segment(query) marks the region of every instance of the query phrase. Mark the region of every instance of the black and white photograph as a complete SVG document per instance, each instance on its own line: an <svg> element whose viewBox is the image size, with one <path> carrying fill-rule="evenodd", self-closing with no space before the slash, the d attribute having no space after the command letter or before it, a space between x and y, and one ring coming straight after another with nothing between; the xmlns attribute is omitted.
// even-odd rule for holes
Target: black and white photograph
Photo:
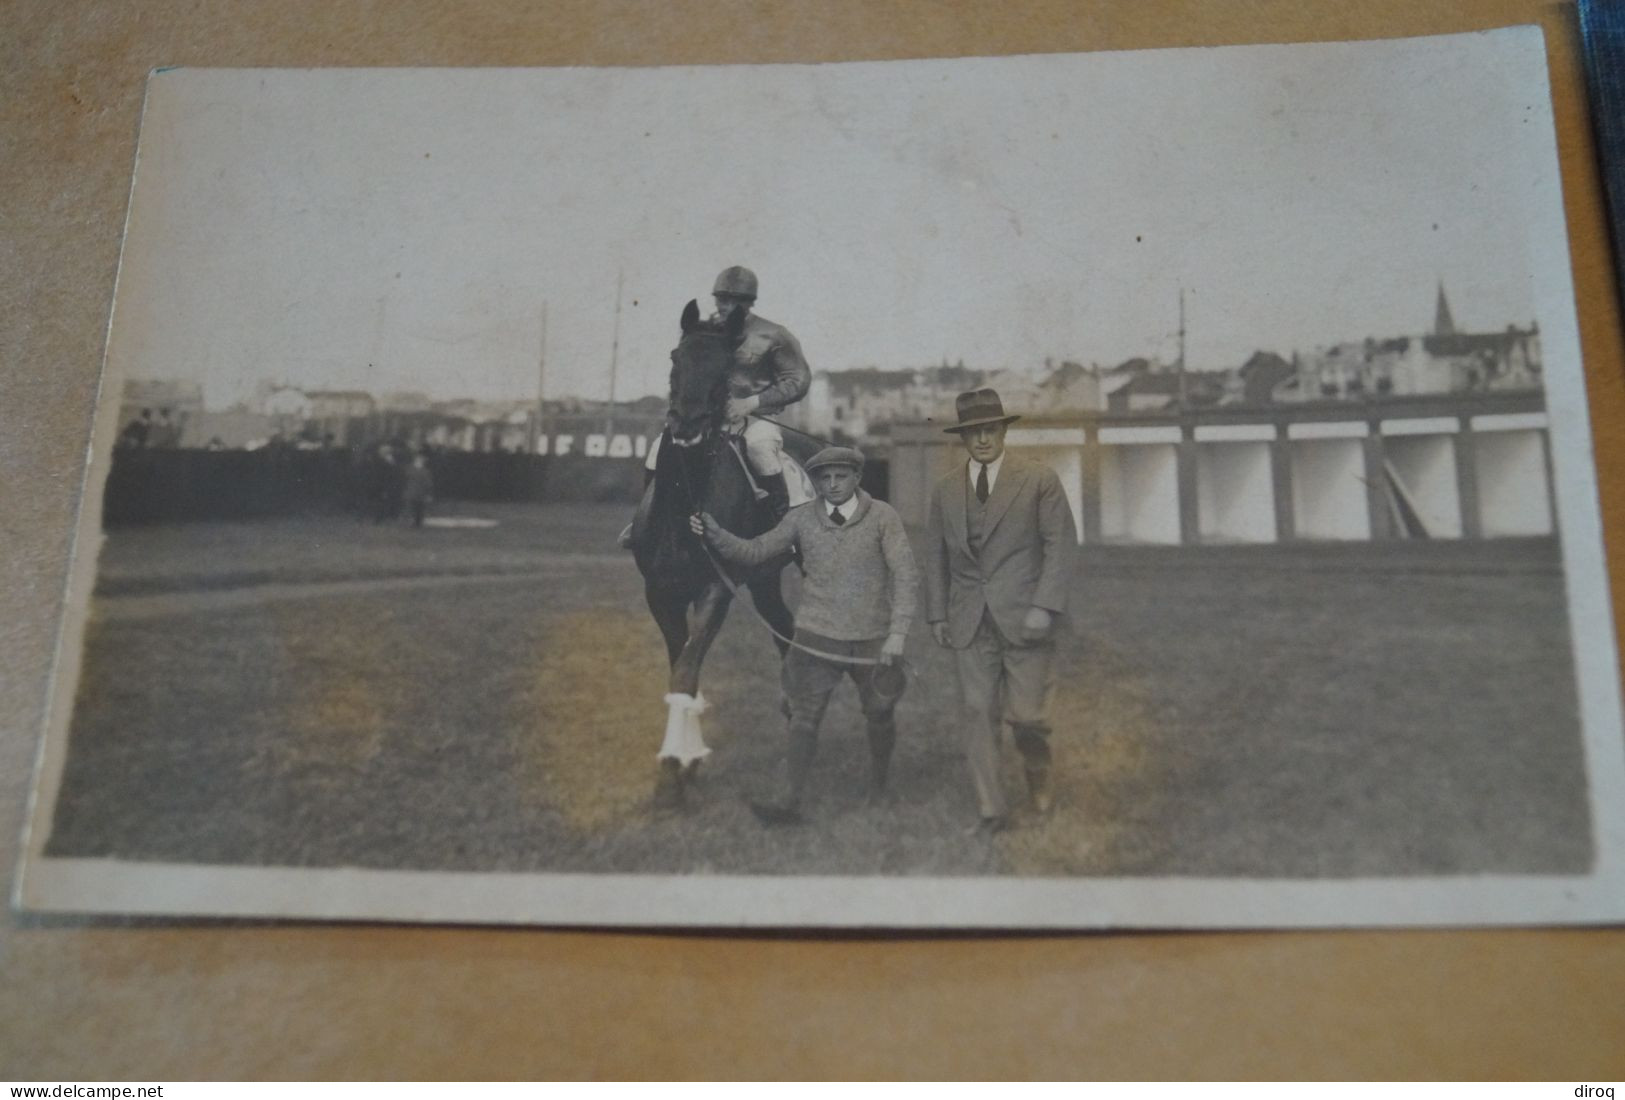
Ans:
<svg viewBox="0 0 1625 1100"><path fill-rule="evenodd" d="M1156 928L1597 923L1625 918L1625 737L1545 58L1537 28L1418 39L939 60L627 69L172 69L150 75L19 903L39 911L667 927Z"/></svg>

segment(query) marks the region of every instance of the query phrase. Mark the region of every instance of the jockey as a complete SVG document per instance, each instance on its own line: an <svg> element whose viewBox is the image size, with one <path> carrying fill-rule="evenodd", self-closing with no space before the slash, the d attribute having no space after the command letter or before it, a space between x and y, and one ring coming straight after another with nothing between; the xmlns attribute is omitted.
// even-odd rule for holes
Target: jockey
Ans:
<svg viewBox="0 0 1625 1100"><path fill-rule="evenodd" d="M750 312L757 295L757 276L747 268L732 265L719 274L712 289L716 307L715 319L726 322L739 311L745 314L742 341L734 353L735 365L730 377L726 417L729 431L743 434L747 459L759 487L766 492L775 522L785 515L792 503L784 474L782 434L777 426L751 414L775 415L807 394L812 376L798 341L786 328Z"/></svg>
<svg viewBox="0 0 1625 1100"><path fill-rule="evenodd" d="M712 290L717 309L712 319L725 322L743 310L742 340L735 351L725 415L726 430L743 438L746 458L757 487L765 494L775 523L786 514L791 506L809 499L799 476L794 497L785 475L782 433L777 426L752 414L773 415L804 397L811 384L811 372L798 341L785 327L750 312L757 295L758 279L750 269L735 265L720 272ZM658 457L658 441L649 448L645 463L645 486L652 479ZM620 532L619 545L631 548L631 524Z"/></svg>

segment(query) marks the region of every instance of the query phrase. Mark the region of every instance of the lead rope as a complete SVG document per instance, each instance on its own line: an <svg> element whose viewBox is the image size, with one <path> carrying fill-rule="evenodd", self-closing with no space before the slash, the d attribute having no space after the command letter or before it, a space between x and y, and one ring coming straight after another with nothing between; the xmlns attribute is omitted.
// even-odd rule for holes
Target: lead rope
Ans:
<svg viewBox="0 0 1625 1100"><path fill-rule="evenodd" d="M877 658L854 657L829 653L806 645L779 633L765 617L751 600L746 604L754 617L778 640L793 648L828 661L857 666L879 666L882 662ZM741 588L730 576L703 536L695 536L712 567L734 598L741 596ZM678 480L689 506L689 515L698 515L699 511L686 477L683 465L678 463ZM719 433L717 437L721 445L732 448L732 444Z"/></svg>

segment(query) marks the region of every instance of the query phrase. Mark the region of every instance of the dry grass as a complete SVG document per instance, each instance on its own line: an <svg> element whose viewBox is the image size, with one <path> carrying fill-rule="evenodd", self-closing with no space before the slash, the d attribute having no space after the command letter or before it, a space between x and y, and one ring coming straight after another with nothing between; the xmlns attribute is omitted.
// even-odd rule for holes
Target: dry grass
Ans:
<svg viewBox="0 0 1625 1100"><path fill-rule="evenodd" d="M1146 829L1141 802L1157 785L1157 758L1149 749L1161 740L1147 700L1149 691L1141 676L1120 657L1098 646L1085 660L1070 663L1070 674L1059 679L1054 706L1053 773L1055 804L1049 817L999 837L999 847L1013 872L1031 875L1109 874L1152 861L1147 847L1158 843L1155 829ZM1013 751L1006 747L1006 791L1020 791L1023 780Z"/></svg>
<svg viewBox="0 0 1625 1100"><path fill-rule="evenodd" d="M687 815L650 813L666 686L663 652L630 561L608 549L623 508L507 512L494 532L377 530L338 521L211 525L115 533L108 549L119 591L144 594L141 615L120 615L120 596L98 601L51 848L56 854L287 865L756 873L1327 876L1577 870L1592 858L1562 582L1551 544L1090 552L1076 587L1076 634L1062 646L1055 727L1057 810L992 841L965 835L976 814L958 745L951 662L917 631L908 657L917 675L901 705L891 801L866 803L867 751L851 687L839 690L826 718L803 830L761 829L745 803L776 785L784 749L775 652L754 620L736 608L706 665L707 737L714 749ZM484 581L326 590L300 582L424 574L480 574ZM1004 749L1012 793L1022 789L1015 751Z"/></svg>
<svg viewBox="0 0 1625 1100"><path fill-rule="evenodd" d="M515 723L520 785L526 799L555 807L574 830L595 830L631 822L648 809L649 777L664 720L663 709L651 706L648 693L625 690L628 684L658 684L665 675L664 649L658 632L647 615L601 610L575 612L558 619L533 657L536 681L535 695L520 705L520 713L531 712L531 721ZM714 750L725 747L725 734L712 729L707 740Z"/></svg>

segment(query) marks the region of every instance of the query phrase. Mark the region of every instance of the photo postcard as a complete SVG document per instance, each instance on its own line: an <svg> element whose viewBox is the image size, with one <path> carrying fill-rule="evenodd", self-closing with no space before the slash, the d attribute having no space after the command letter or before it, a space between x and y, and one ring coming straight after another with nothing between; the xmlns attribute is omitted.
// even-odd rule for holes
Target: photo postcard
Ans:
<svg viewBox="0 0 1625 1100"><path fill-rule="evenodd" d="M1079 929L1596 923L1625 918L1625 739L1544 44L1537 28L1407 40L838 64L558 70L157 70L149 80L68 595L17 904L45 912L651 926Z"/></svg>

